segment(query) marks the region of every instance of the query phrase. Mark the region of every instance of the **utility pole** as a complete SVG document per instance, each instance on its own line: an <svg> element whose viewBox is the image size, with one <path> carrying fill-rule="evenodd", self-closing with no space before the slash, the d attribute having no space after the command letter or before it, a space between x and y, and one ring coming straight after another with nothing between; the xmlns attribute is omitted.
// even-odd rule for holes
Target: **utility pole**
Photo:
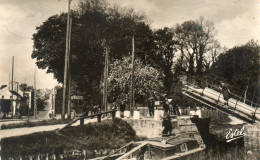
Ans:
<svg viewBox="0 0 260 160"><path fill-rule="evenodd" d="M68 9L67 20L67 24L66 41L66 48L65 59L64 70L64 74L63 91L63 97L62 110L62 114L61 116L64 121L65 117L65 113L66 99L67 82L67 75L68 65L69 45L69 34L70 18L70 8L71 0L68 0Z"/></svg>
<svg viewBox="0 0 260 160"><path fill-rule="evenodd" d="M34 118L37 119L37 94L36 91L37 93L36 86L36 70L35 68L34 81Z"/></svg>
<svg viewBox="0 0 260 160"><path fill-rule="evenodd" d="M9 78L8 85L9 83L8 88L10 91L10 72L9 74Z"/></svg>
<svg viewBox="0 0 260 160"><path fill-rule="evenodd" d="M134 49L135 51L134 40L134 36L133 34L132 41L132 57L131 72L131 85L130 100L130 109L131 115L133 114L134 104L134 65L135 53Z"/></svg>
<svg viewBox="0 0 260 160"><path fill-rule="evenodd" d="M69 77L68 84L68 106L67 106L68 108L67 113L68 111L67 115L68 113L68 119L71 119L71 61L70 63L71 59L70 61L71 57L70 49L71 35L72 19L72 17L70 17L69 33L68 44L68 79Z"/></svg>
<svg viewBox="0 0 260 160"><path fill-rule="evenodd" d="M14 112L13 114L14 110L13 99L13 81L14 67L14 55L12 58L12 75L11 88L12 94L11 98L12 102L11 100L12 104L11 106L12 118L14 116Z"/></svg>
<svg viewBox="0 0 260 160"><path fill-rule="evenodd" d="M107 97L108 81L108 48L109 47L105 46L105 59L104 74L104 81L103 96L103 106L105 111L107 111Z"/></svg>
<svg viewBox="0 0 260 160"><path fill-rule="evenodd" d="M54 89L53 100L53 117L56 117L55 107L56 99L56 95L57 91L55 87Z"/></svg>

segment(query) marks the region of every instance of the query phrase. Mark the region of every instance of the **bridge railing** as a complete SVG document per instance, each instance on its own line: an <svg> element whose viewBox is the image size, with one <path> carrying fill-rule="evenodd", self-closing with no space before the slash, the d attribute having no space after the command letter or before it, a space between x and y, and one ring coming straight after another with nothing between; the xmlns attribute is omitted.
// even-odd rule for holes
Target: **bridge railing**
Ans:
<svg viewBox="0 0 260 160"><path fill-rule="evenodd" d="M216 95L213 93L212 93L213 95L218 96L219 99L222 94L221 87L221 80L219 79L214 78L210 77L198 77L193 75L189 75L189 74L183 72L183 75L187 76L186 82L187 84L192 86L201 88L203 89L202 93L202 95L206 87L216 91L220 93L217 95ZM247 93L248 97L253 97L250 99L244 97L245 91L238 89L233 86L229 85L228 88L230 89L231 93L231 98L233 98L237 101L235 102L231 102L230 100L230 103L235 103L235 110L238 103L239 102L245 103L246 104L250 106L255 108L255 110L252 116L253 116L257 113L256 112L260 105L260 97L254 94L253 95L249 93Z"/></svg>
<svg viewBox="0 0 260 160"><path fill-rule="evenodd" d="M232 98L238 99L242 102L253 107L259 106L259 103L260 97L255 94L255 91L252 95L252 93L246 93L247 95L247 97L244 97L244 95L246 91L244 90L239 89L231 85L229 85L229 88L231 92ZM208 88L214 89L215 90L221 92L221 89L220 80L215 79L210 77L206 77L205 80ZM251 98L248 98L249 97Z"/></svg>

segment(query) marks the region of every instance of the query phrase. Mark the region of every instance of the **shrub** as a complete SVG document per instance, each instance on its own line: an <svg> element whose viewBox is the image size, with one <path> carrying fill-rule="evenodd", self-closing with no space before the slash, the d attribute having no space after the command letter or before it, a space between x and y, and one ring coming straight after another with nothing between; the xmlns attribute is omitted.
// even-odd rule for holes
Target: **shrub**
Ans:
<svg viewBox="0 0 260 160"><path fill-rule="evenodd" d="M3 159L12 157L15 158L22 156L34 155L43 154L58 154L71 151L72 150L82 150L83 148L87 150L87 152L92 152L99 149L116 149L122 146L131 141L138 140L135 132L131 126L126 122L120 119L115 119L113 120L106 120L99 123L89 123L83 126L74 126L66 128L59 133L53 132L55 131L47 132L35 133L28 135L21 136L2 139L1 143L2 149L2 157Z"/></svg>

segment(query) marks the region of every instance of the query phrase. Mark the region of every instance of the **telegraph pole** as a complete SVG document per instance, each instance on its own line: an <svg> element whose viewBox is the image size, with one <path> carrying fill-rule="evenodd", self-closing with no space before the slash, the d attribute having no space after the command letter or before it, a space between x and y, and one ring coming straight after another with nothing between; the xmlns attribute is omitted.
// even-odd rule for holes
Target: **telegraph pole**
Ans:
<svg viewBox="0 0 260 160"><path fill-rule="evenodd" d="M56 103L55 105L56 101L56 95L57 91L55 87L54 89L53 98L53 117L56 117L55 107Z"/></svg>
<svg viewBox="0 0 260 160"><path fill-rule="evenodd" d="M9 78L8 85L9 83L8 88L10 91L10 72L9 74Z"/></svg>
<svg viewBox="0 0 260 160"><path fill-rule="evenodd" d="M133 34L132 41L132 57L131 72L131 85L130 100L130 110L131 114L133 114L134 104L134 65L135 53L134 49L135 51L134 40L134 36Z"/></svg>
<svg viewBox="0 0 260 160"><path fill-rule="evenodd" d="M35 68L34 81L34 117L36 120L37 116L37 94L36 91L37 93L36 86L36 70Z"/></svg>
<svg viewBox="0 0 260 160"><path fill-rule="evenodd" d="M13 100L13 81L14 67L14 55L12 58L12 78L11 76L12 79L11 84L12 98L11 97L12 103L11 108L12 116L13 118L14 112L13 114L14 109Z"/></svg>
<svg viewBox="0 0 260 160"><path fill-rule="evenodd" d="M109 47L105 46L105 59L104 74L104 81L103 96L103 105L106 112L107 110L107 96L108 82L107 83L108 79L108 48Z"/></svg>
<svg viewBox="0 0 260 160"><path fill-rule="evenodd" d="M68 44L68 77L69 75L68 79L69 77L68 84L68 106L67 106L68 108L67 113L68 111L67 115L68 113L68 119L71 119L71 61L70 63L71 59L70 61L71 55L70 50L71 34L72 21L72 17L70 17L69 33Z"/></svg>
<svg viewBox="0 0 260 160"><path fill-rule="evenodd" d="M65 117L65 113L66 99L67 82L67 77L68 63L69 47L69 36L70 20L70 8L71 0L68 0L68 7L67 24L66 41L66 46L65 59L64 70L64 74L63 91L63 95L62 112L62 116L61 116L64 121Z"/></svg>

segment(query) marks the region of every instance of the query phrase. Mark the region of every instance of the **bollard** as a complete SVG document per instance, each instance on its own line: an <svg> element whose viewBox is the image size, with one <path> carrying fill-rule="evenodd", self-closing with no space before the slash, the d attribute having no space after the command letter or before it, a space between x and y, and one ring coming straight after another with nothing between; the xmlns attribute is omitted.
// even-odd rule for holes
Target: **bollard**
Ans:
<svg viewBox="0 0 260 160"><path fill-rule="evenodd" d="M120 111L116 111L116 115L114 115L118 118L122 117L121 116L121 112Z"/></svg>
<svg viewBox="0 0 260 160"><path fill-rule="evenodd" d="M135 110L134 112L133 119L140 119L140 111Z"/></svg>
<svg viewBox="0 0 260 160"><path fill-rule="evenodd" d="M84 125L84 119L82 117L80 120L80 125Z"/></svg>
<svg viewBox="0 0 260 160"><path fill-rule="evenodd" d="M98 114L97 117L98 123L102 122L101 121L101 118L102 114Z"/></svg>
<svg viewBox="0 0 260 160"><path fill-rule="evenodd" d="M116 110L113 110L112 113L112 119L114 119L115 118Z"/></svg>

